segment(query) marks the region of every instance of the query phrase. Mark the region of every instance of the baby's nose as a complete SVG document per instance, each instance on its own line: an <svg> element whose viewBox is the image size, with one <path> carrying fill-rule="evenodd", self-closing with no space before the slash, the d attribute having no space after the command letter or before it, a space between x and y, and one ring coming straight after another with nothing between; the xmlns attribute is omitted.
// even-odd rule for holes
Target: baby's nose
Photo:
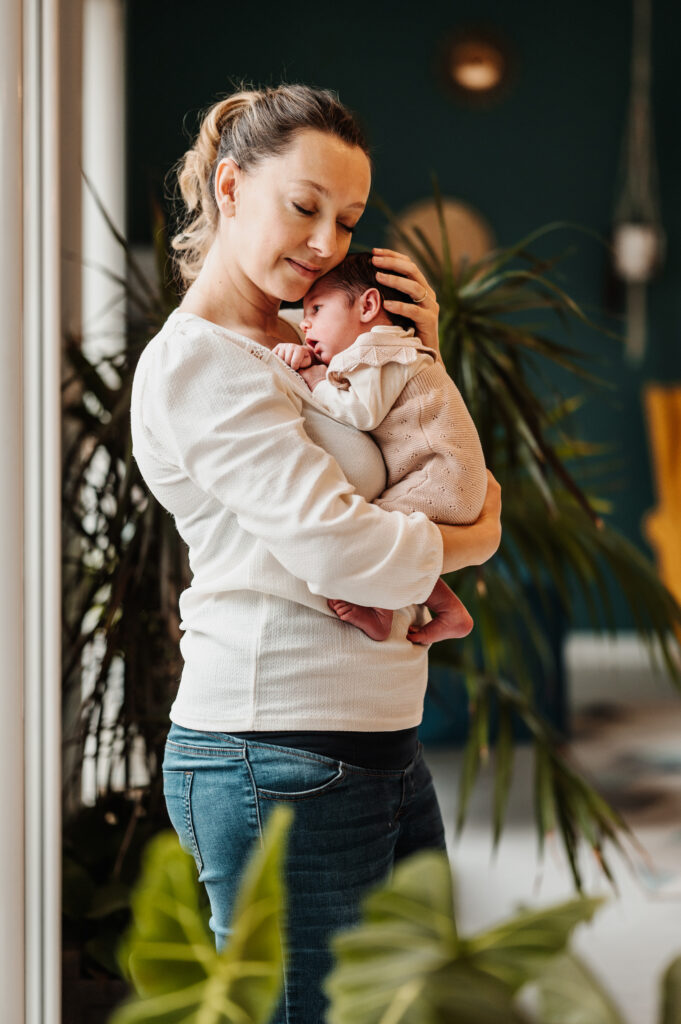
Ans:
<svg viewBox="0 0 681 1024"><path fill-rule="evenodd" d="M306 318L301 321L299 327L300 325L301 330L306 333L310 328L310 324Z"/></svg>

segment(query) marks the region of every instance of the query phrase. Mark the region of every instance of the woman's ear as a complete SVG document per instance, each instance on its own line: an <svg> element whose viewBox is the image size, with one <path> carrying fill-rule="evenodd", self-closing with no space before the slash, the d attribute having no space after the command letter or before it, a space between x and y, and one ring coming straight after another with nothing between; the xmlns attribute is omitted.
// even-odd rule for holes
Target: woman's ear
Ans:
<svg viewBox="0 0 681 1024"><path fill-rule="evenodd" d="M221 213L228 217L234 216L236 208L237 190L240 167L232 157L225 157L218 164L215 175L215 195L216 203Z"/></svg>
<svg viewBox="0 0 681 1024"><path fill-rule="evenodd" d="M380 312L382 308L382 302L380 293L377 288L373 287L368 289L359 297L359 304L360 320L365 323L373 320Z"/></svg>

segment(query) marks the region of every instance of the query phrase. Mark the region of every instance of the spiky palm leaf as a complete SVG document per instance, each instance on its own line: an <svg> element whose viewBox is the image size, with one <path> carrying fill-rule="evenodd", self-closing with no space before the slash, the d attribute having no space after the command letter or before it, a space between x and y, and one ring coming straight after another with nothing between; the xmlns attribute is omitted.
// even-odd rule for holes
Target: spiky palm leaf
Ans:
<svg viewBox="0 0 681 1024"><path fill-rule="evenodd" d="M549 276L559 259L539 260L526 248L539 237L566 225L557 222L538 229L516 244L453 271L442 216L444 257L440 259L421 234L402 235L403 247L421 263L437 291L441 308L440 329L442 354L477 423L488 462L504 486L504 537L498 556L480 569L457 573L456 588L470 607L478 627L469 639L433 646L430 657L449 663L467 687L472 715L462 780L459 820L463 825L467 801L489 744L489 725L493 702L498 716L494 818L495 841L501 833L512 772L512 715L521 717L535 740L538 835L559 828L578 886L581 882L575 857L577 838L584 835L601 857L603 837L617 843L626 826L564 758L557 735L535 710L528 650L517 638L524 629L538 658L549 664L546 625L521 595L529 579L545 602L554 587L568 617L572 609L568 581L582 593L596 629L610 628L608 573L615 577L652 652L659 652L664 669L677 680L676 652L668 634L681 623L681 611L638 550L603 521L606 503L581 489L577 471L597 453L595 446L569 436L563 424L579 400L546 401L533 384L545 363L559 366L583 381L595 380L583 365L584 353L531 327L506 322L504 315L533 310L554 313L562 326L572 318L595 326L573 299ZM159 284L150 283L101 205L102 213L126 255L128 312L126 348L112 360L122 385L112 389L82 353L79 338L67 338L66 356L72 372L65 384L64 414L72 432L64 462L64 698L80 706L78 731L68 739L82 754L74 762L77 773L88 737L94 737L94 757L101 751L104 698L113 689L113 667L122 665L121 699L111 727L117 731L118 753L127 765L137 735L144 738L150 777L157 790L169 706L179 674L177 596L188 584L186 549L168 515L149 494L130 453L129 390L138 355L177 301L166 277L167 244L161 210L153 206ZM82 652L98 642L92 693L81 703Z"/></svg>
<svg viewBox="0 0 681 1024"><path fill-rule="evenodd" d="M590 229L564 222L550 223L532 232L515 245L490 252L476 262L453 268L439 190L434 180L434 192L441 228L442 258L419 231L405 232L391 210L378 200L406 251L416 260L437 292L440 309L440 349L449 373L459 388L478 427L487 462L503 487L503 540L495 559L478 569L461 571L450 581L470 609L477 627L467 639L433 646L430 658L451 665L469 694L470 725L460 782L458 824L462 828L470 795L489 744L489 724L494 704L498 719L493 818L495 844L501 835L512 771L512 716L518 715L529 729L536 748L536 819L541 845L545 833L559 829L577 888L582 884L576 856L579 837L589 842L608 878L612 876L602 848L605 838L625 853L623 839L631 836L625 822L564 757L561 738L535 709L527 644L518 639L524 632L536 657L548 666L550 658L546 623L522 596L529 581L547 609L555 591L568 622L574 610L573 589L582 597L595 631L615 630L608 582L613 579L623 595L652 658L679 685L678 637L681 633L681 609L642 553L603 518L609 505L577 482L605 449L569 435L563 424L582 400L558 395L556 401L547 401L545 385L538 389L543 367L554 365L588 385L611 386L585 368L586 354L540 329L505 319L521 311L555 313L561 332L572 318L614 339L619 335L590 319L576 301L549 276L560 258L541 260L528 251L528 245L550 232L569 227L604 241Z"/></svg>
<svg viewBox="0 0 681 1024"><path fill-rule="evenodd" d="M149 493L132 456L130 428L130 392L137 359L150 337L159 330L178 298L165 283L166 244L160 209L155 205L155 232L158 239L158 283L150 282L94 192L101 214L126 255L127 279L101 271L118 284L126 301L125 345L120 353L91 362L82 350L82 338L68 334L65 339L65 375L63 381L64 454L62 480L63 550L63 591L62 678L66 725L64 794L67 817L78 811L83 757L108 762L108 777L99 781L104 794L111 790L111 770L117 762L123 766L125 788L129 786L132 749L144 755L151 780L152 806L161 802L160 769L169 705L181 668L177 598L190 579L186 548L177 535L172 519ZM113 370L121 383L117 388L109 383ZM88 679L88 691L83 696L83 678Z"/></svg>

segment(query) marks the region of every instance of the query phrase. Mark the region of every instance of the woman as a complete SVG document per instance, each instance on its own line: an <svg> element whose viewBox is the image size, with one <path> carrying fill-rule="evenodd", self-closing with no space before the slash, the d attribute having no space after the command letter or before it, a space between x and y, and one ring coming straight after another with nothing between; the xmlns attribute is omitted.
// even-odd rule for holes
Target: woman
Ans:
<svg viewBox="0 0 681 1024"><path fill-rule="evenodd" d="M220 950L228 939L232 906L242 869L272 807L284 801L296 808L286 861L288 954L282 999L274 1021L306 1024L323 1020L325 1002L320 983L331 966L328 937L356 920L361 894L384 877L395 861L419 849L445 846L441 815L416 734L426 685L427 650L408 641L406 632L441 573L487 560L499 546L500 491L492 476L483 513L473 526L437 526L420 513L386 512L371 502L385 489L385 467L372 438L324 414L301 377L271 352L279 342L304 340L295 326L301 311L280 312L281 300L299 302L315 279L341 261L369 196L371 166L366 143L354 119L332 93L298 85L235 94L210 108L178 174L188 216L174 244L186 292L180 304L143 352L134 376L131 407L133 451L149 488L172 514L189 551L193 582L180 598L184 666L164 754L164 791L170 818L184 847L192 853L212 906L210 924ZM381 249L374 257L385 283L400 286L406 301L391 303L392 309L413 319L420 337L437 349L437 301L420 270L404 255ZM392 634L380 644L338 619L326 604L330 598L395 609Z"/></svg>

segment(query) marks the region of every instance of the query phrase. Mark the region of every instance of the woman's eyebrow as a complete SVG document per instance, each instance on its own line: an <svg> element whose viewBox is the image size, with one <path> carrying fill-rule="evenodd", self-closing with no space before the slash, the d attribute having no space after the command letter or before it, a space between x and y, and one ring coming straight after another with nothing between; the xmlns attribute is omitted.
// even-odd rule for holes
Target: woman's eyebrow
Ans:
<svg viewBox="0 0 681 1024"><path fill-rule="evenodd" d="M329 197L330 193L325 187L314 181L309 179L297 179L297 183L308 185L324 196ZM360 201L348 205L348 208L359 208L364 209L365 204Z"/></svg>

